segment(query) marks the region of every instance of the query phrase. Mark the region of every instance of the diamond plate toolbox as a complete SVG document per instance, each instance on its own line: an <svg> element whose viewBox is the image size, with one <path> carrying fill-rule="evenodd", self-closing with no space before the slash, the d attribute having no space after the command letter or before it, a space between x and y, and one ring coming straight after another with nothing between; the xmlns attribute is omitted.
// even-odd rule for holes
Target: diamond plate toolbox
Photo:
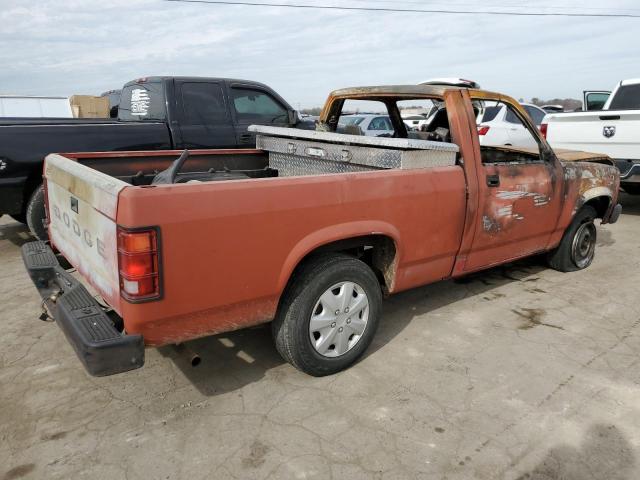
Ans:
<svg viewBox="0 0 640 480"><path fill-rule="evenodd" d="M269 152L269 167L278 170L280 176L295 176L321 174L354 172L385 169L411 169L450 166L455 164L458 147L454 144L422 140L381 137L372 137L263 126L251 126L249 130L257 133L256 147Z"/></svg>

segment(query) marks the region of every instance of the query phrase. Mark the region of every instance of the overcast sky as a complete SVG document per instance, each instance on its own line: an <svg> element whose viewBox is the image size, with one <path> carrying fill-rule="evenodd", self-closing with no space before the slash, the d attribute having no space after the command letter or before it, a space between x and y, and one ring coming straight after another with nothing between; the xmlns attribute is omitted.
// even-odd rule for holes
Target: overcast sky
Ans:
<svg viewBox="0 0 640 480"><path fill-rule="evenodd" d="M156 0L33 0L0 0L0 93L42 95L99 94L140 76L159 75L221 76L264 81L280 93L295 107L320 106L330 90L347 86L414 83L433 77L452 76L475 79L486 89L503 92L518 98L579 97L583 88L610 89L621 79L640 77L640 57L637 34L640 29L640 18L553 18L302 10L279 8L173 3ZM483 9L490 10L640 14L638 0L538 0L523 8L525 2L510 0L412 0L400 1L364 0L278 0L282 3L384 7Z"/></svg>

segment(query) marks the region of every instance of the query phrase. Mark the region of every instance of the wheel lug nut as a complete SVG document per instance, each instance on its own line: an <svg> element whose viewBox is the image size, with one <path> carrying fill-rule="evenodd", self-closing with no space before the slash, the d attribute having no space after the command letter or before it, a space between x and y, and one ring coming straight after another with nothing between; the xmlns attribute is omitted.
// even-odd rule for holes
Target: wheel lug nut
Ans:
<svg viewBox="0 0 640 480"><path fill-rule="evenodd" d="M336 326L336 322L332 322L331 325L332 328L335 328Z"/></svg>
<svg viewBox="0 0 640 480"><path fill-rule="evenodd" d="M352 323L351 322L351 320L349 317L346 322L348 324Z"/></svg>
<svg viewBox="0 0 640 480"><path fill-rule="evenodd" d="M339 330L339 332L342 332L343 331L343 327L340 327Z"/></svg>
<svg viewBox="0 0 640 480"><path fill-rule="evenodd" d="M335 315L339 315L340 314L340 310L336 310L335 313Z"/></svg>
<svg viewBox="0 0 640 480"><path fill-rule="evenodd" d="M349 307L345 308L345 313L348 313L349 312L349 308L347 308Z"/></svg>

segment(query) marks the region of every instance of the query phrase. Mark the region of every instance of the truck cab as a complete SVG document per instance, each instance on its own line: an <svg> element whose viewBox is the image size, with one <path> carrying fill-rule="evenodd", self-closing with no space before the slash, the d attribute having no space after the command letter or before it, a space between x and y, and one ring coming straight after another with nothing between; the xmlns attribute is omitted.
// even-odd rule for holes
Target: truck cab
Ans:
<svg viewBox="0 0 640 480"><path fill-rule="evenodd" d="M158 122L167 123L174 147L191 149L206 148L236 148L255 145L255 136L247 130L249 125L256 124L295 126L299 121L296 113L284 99L266 85L252 81L218 78L186 77L148 77L135 80L124 85L118 110L118 121L123 122Z"/></svg>

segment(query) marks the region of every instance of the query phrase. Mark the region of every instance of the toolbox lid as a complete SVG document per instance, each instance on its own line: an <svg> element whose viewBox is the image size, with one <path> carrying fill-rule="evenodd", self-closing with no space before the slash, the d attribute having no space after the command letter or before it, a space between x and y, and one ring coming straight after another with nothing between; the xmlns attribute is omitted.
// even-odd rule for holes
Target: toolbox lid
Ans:
<svg viewBox="0 0 640 480"><path fill-rule="evenodd" d="M347 145L356 145L395 149L400 150L426 150L450 152L457 152L460 150L456 144L449 143L407 138L373 137L330 132L315 131L281 127L277 127L257 125L250 125L248 131L267 136L311 140L315 141Z"/></svg>

